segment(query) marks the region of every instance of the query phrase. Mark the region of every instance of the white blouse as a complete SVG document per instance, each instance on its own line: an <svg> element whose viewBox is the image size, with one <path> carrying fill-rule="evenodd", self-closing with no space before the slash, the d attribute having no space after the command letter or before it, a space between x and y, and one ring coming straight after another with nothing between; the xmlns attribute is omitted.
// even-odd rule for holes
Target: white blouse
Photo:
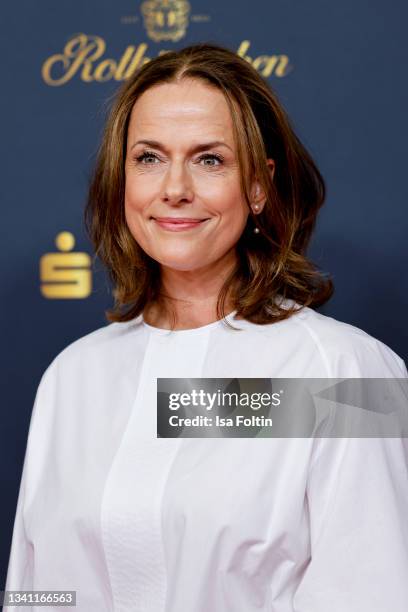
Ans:
<svg viewBox="0 0 408 612"><path fill-rule="evenodd" d="M170 332L147 325L141 315L127 323L112 323L76 340L59 353L41 377L32 414L15 519L6 590L75 590L77 612L396 612L408 611L408 442L406 438L156 438L156 377L324 378L373 377L408 378L404 361L390 348L358 328L305 308L285 321L264 326L226 317L243 332L230 331L221 320L195 329ZM7 608L6 612L25 610L62 610L58 607Z"/></svg>

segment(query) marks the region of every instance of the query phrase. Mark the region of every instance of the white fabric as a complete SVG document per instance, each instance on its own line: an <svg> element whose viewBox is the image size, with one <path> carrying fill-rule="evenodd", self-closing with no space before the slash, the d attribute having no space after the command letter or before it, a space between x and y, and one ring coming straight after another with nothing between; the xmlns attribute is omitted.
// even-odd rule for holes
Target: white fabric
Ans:
<svg viewBox="0 0 408 612"><path fill-rule="evenodd" d="M140 316L130 322L109 324L73 342L58 355L43 374L33 408L14 527L6 590L77 590L77 612L408 612L408 439L394 438L232 438L156 438L156 377L336 377L408 377L404 361L388 347L361 330L306 308L285 321L264 326L227 318L244 331L230 331L221 320L197 329L169 332L148 326ZM62 610L58 607L32 607L23 610ZM9 606L7 612L23 609Z"/></svg>

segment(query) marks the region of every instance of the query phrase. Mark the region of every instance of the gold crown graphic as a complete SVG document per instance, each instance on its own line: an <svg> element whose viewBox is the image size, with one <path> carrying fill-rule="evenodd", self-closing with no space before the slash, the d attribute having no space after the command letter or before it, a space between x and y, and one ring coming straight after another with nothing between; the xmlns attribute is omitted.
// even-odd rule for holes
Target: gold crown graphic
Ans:
<svg viewBox="0 0 408 612"><path fill-rule="evenodd" d="M171 41L176 42L185 36L188 23L188 19L191 7L190 3L186 0L145 0L141 5L141 10L148 36L155 42L164 41Z"/></svg>

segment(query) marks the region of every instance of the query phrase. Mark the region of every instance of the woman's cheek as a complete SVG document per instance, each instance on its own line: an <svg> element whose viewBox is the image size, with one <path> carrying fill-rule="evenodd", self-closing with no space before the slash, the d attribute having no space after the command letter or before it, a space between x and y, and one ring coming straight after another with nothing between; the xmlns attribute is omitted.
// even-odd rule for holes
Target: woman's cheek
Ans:
<svg viewBox="0 0 408 612"><path fill-rule="evenodd" d="M129 206L135 209L143 209L144 204L152 200L155 196L156 187L157 181L151 181L153 179L142 176L131 176L126 178L125 191L125 202L127 199Z"/></svg>

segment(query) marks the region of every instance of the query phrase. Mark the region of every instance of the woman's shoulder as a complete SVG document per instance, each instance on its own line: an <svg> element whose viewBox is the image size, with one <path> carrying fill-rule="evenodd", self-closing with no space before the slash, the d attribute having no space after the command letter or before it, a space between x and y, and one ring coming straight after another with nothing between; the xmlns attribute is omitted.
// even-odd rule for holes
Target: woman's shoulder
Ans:
<svg viewBox="0 0 408 612"><path fill-rule="evenodd" d="M132 332L135 327L136 318L130 321L121 323L113 322L100 327L72 341L56 354L44 372L42 378L47 378L57 371L61 377L73 373L79 373L99 371L111 366L113 362L118 364L126 360L129 355L129 351L137 340Z"/></svg>
<svg viewBox="0 0 408 612"><path fill-rule="evenodd" d="M336 377L340 376L351 377L355 376L380 377L390 375L398 377L404 377L408 375L404 361L393 349L382 341L357 326L345 322L307 307L299 306L299 310L286 321L288 326L292 327L293 333L297 333L299 337L314 344L321 357L325 362L330 376Z"/></svg>

